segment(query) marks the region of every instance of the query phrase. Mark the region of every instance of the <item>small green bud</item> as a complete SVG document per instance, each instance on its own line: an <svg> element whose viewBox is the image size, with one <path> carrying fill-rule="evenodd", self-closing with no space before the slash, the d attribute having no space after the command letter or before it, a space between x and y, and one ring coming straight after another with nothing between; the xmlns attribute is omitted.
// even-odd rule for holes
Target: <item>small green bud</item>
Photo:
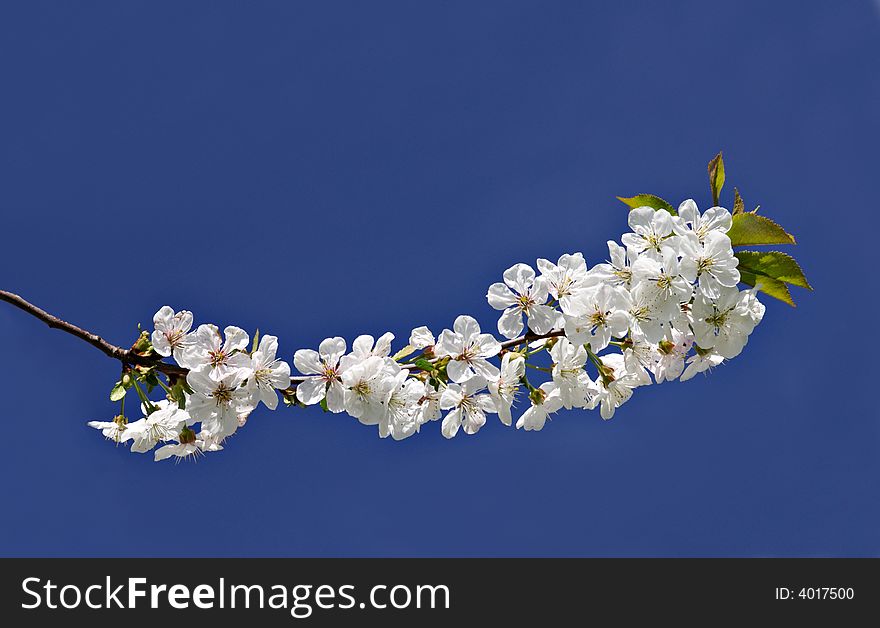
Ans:
<svg viewBox="0 0 880 628"><path fill-rule="evenodd" d="M668 356L673 350L675 346L671 341L665 339L658 342L658 347L659 351Z"/></svg>
<svg viewBox="0 0 880 628"><path fill-rule="evenodd" d="M131 348L134 352L144 356L152 353L152 344L150 340L150 334L146 331L142 331L137 339Z"/></svg>
<svg viewBox="0 0 880 628"><path fill-rule="evenodd" d="M181 444L193 444L196 440L196 435L194 431L188 427L184 427L181 431L179 435L178 439Z"/></svg>
<svg viewBox="0 0 880 628"><path fill-rule="evenodd" d="M546 392L540 388L534 388L529 394L530 399L534 405L542 405L546 398Z"/></svg>

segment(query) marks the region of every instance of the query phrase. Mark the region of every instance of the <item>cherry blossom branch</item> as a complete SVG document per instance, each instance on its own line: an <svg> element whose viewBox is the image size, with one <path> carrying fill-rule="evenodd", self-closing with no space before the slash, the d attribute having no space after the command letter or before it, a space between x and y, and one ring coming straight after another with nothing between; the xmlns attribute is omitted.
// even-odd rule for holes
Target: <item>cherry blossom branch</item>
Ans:
<svg viewBox="0 0 880 628"><path fill-rule="evenodd" d="M95 347L109 357L117 360L124 364L151 367L171 377L185 377L189 373L189 369L165 362L155 357L141 355L132 349L126 349L110 343L100 336L64 320L44 310L20 296L5 290L0 290L0 301L4 301L45 323L51 328L60 330L82 340ZM530 331L524 335L501 343L503 351L522 344L564 335L564 331L555 331L545 334L535 334ZM297 384L309 378L305 376L292 376L289 390L295 390ZM412 370L422 370L412 364L404 364L400 367Z"/></svg>
<svg viewBox="0 0 880 628"><path fill-rule="evenodd" d="M109 392L109 401L121 404L112 420L87 423L117 444L130 442L132 453L153 453L154 460L189 458L221 450L258 406L319 407L330 414L346 413L362 424L377 427L380 438L406 439L437 420L444 438L476 434L486 423L486 414L496 414L502 424L533 432L543 429L550 415L562 409L597 409L603 421L611 419L637 388L676 380L685 381L739 355L766 310L756 296L759 290L793 305L786 283L811 289L797 262L782 252L734 251L735 245L794 244L794 238L773 221L744 210L742 199L735 192L733 213L716 204L724 176L720 153L708 166L714 206L701 213L694 200L688 198L676 208L654 195L619 198L631 208L627 220L630 231L608 244L609 258L590 267L581 252L562 254L557 261L536 259L539 275L530 264L516 263L488 288L485 299L498 314L497 328L504 341L482 330L477 318L462 314L436 337L426 325L412 329L406 345L393 354L394 333L358 335L349 345L340 335L323 339L316 349L298 348L290 364L278 356L278 336L256 333L252 339L244 328L203 323L194 328L193 312L164 305L153 315L153 331L139 329L137 340L127 350L45 311L13 293L0 290L0 299L57 329L81 339L122 364L122 373ZM144 417L129 421L124 401L133 392ZM152 400L154 390L165 398ZM740 291L740 282L753 288Z"/></svg>

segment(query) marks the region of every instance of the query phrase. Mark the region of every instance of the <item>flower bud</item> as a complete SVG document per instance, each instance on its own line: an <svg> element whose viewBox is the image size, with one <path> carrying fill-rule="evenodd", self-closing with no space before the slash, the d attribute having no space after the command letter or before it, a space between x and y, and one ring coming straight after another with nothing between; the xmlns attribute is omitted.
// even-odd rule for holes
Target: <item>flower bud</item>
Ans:
<svg viewBox="0 0 880 628"><path fill-rule="evenodd" d="M184 427L179 434L178 439L181 444L193 444L196 440L196 435L194 431L188 427Z"/></svg>
<svg viewBox="0 0 880 628"><path fill-rule="evenodd" d="M664 354L669 355L673 350L675 346L671 341L664 339L658 343L658 350Z"/></svg>
<svg viewBox="0 0 880 628"><path fill-rule="evenodd" d="M543 404L544 400L546 399L546 395L545 391L540 388L535 388L530 392L529 397L534 405L539 405Z"/></svg>

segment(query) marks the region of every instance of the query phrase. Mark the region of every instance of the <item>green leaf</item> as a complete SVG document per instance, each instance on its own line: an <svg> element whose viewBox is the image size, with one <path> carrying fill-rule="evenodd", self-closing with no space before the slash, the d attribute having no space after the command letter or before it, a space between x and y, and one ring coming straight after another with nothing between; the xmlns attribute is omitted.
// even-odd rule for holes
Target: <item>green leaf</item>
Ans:
<svg viewBox="0 0 880 628"><path fill-rule="evenodd" d="M110 393L110 398L111 402L118 402L126 396L126 390L121 381L115 384Z"/></svg>
<svg viewBox="0 0 880 628"><path fill-rule="evenodd" d="M326 397L323 397L320 402L320 406L324 412L329 412L329 409Z"/></svg>
<svg viewBox="0 0 880 628"><path fill-rule="evenodd" d="M733 217L744 213L744 203L742 198L739 193L737 188L735 186L734 191L734 198Z"/></svg>
<svg viewBox="0 0 880 628"><path fill-rule="evenodd" d="M764 216L751 213L741 213L733 216L732 226L727 235L731 238L732 246L749 245L796 244L795 237L788 233L778 224Z"/></svg>
<svg viewBox="0 0 880 628"><path fill-rule="evenodd" d="M147 388L148 392L152 392L155 387L159 386L159 381L155 371L151 370L143 376L143 381Z"/></svg>
<svg viewBox="0 0 880 628"><path fill-rule="evenodd" d="M414 364L416 367L424 371L429 372L433 371L435 367L431 362L423 358L415 360Z"/></svg>
<svg viewBox="0 0 880 628"><path fill-rule="evenodd" d="M722 153L721 151L708 163L708 171L713 200L713 205L717 206L719 202L720 193L725 182L725 172Z"/></svg>
<svg viewBox="0 0 880 628"><path fill-rule="evenodd" d="M677 215L676 209L669 203L660 197L650 194L640 194L633 197L616 197L622 202L629 206L632 209L645 206L654 208L656 210L663 209L667 211L672 215Z"/></svg>
<svg viewBox="0 0 880 628"><path fill-rule="evenodd" d="M739 251L735 253L739 261L739 268L741 273L745 271L752 274L769 277L786 283L812 290L812 288L799 265L790 255L777 251L762 252L758 251Z"/></svg>
<svg viewBox="0 0 880 628"><path fill-rule="evenodd" d="M760 283L759 290L794 307L796 307L789 290L785 283L779 280L769 277L748 272L741 269L740 272L741 278L741 282L754 287Z"/></svg>
<svg viewBox="0 0 880 628"><path fill-rule="evenodd" d="M260 336L260 332L259 328L257 328L254 335L251 354L252 354L257 351L259 344Z"/></svg>

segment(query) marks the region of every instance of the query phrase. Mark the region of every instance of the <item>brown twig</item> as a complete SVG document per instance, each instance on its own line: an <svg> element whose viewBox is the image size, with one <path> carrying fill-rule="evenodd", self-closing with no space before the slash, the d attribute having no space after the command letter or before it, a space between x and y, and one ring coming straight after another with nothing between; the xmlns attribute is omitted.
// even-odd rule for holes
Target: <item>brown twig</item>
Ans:
<svg viewBox="0 0 880 628"><path fill-rule="evenodd" d="M157 357L143 356L129 349L124 349L108 342L99 336L61 319L47 312L16 294L0 289L0 300L7 302L45 323L51 328L58 329L81 339L102 351L107 356L129 365L151 366L168 375L177 376L185 376L188 371L176 365L163 362Z"/></svg>
<svg viewBox="0 0 880 628"><path fill-rule="evenodd" d="M106 355L125 364L152 367L165 374L174 377L186 377L188 370L177 365L164 362L157 356L144 356L130 349L124 349L108 342L101 337L55 316L11 292L0 290L0 301L5 301L43 322L51 328L58 329L74 336L97 348ZM542 339L561 336L564 332L556 331L541 335L534 334L530 331L524 335L501 343L502 351L512 347ZM293 390L299 382L305 381L310 376L292 376L289 390ZM413 364L400 365L409 369L418 369Z"/></svg>

